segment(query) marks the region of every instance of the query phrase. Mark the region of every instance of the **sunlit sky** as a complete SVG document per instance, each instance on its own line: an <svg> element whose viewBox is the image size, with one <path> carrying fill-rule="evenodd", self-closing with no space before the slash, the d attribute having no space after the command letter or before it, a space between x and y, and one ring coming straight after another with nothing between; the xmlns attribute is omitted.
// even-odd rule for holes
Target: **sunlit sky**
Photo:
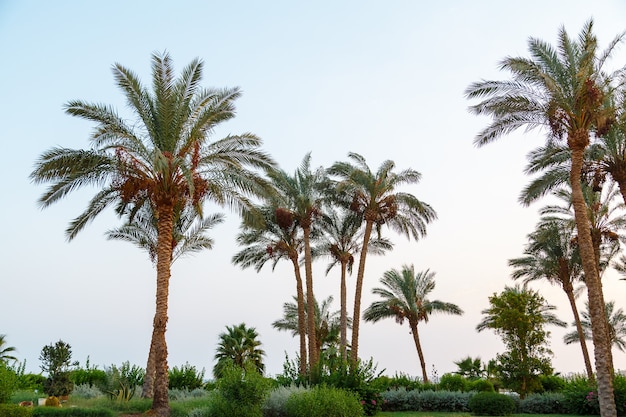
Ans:
<svg viewBox="0 0 626 417"><path fill-rule="evenodd" d="M102 367L125 362L145 367L152 327L156 273L146 254L128 243L106 240L104 232L123 223L112 212L106 212L69 243L63 234L69 222L84 210L94 190L79 191L43 211L36 204L45 187L33 185L28 177L39 154L53 146L86 148L93 124L64 114L63 104L73 99L109 104L130 118L122 93L115 87L110 67L117 62L133 70L150 85L150 54L168 50L178 71L196 57L205 61L203 87L241 87L243 95L237 102L237 117L215 132L216 139L231 133L253 132L264 140L263 149L290 173L310 151L313 166L328 166L353 151L363 155L374 170L386 159L394 160L398 169L412 168L422 173L422 182L406 190L433 206L439 217L428 229L428 236L416 243L383 228L396 245L392 254L368 258L362 304L366 306L376 299L370 292L385 271L406 264L436 272L437 286L431 297L460 305L465 316L435 316L419 328L429 375L455 371L455 362L469 355L488 361L504 348L499 338L489 332L475 332L490 295L513 283L506 260L521 256L527 236L534 228L542 202L524 208L517 203L519 192L531 179L523 174L527 153L543 142L542 132L516 132L485 148L475 149L472 139L489 121L469 114L463 92L472 81L509 77L498 70L498 62L507 55L527 56L527 39L532 36L555 44L562 24L573 37L591 17L602 49L626 27L626 3L620 0L437 1L176 1L58 1L0 0L0 134L5 151L0 173L2 236L0 243L0 331L30 372L39 372L41 347L61 339L72 346L73 359ZM226 326L243 322L259 332L269 376L281 373L286 353L293 359L298 351L298 339L272 328L271 323L282 316L282 307L295 293L295 281L289 263L258 273L231 265L239 219L234 213L211 207L227 214L227 222L213 229L214 249L175 262L170 285L168 341L170 367L188 363L211 374L218 337ZM360 353L364 359L373 358L380 371L420 376L418 357L407 325L392 320L361 324ZM553 366L562 373L584 371L579 345L563 345L564 330L552 329ZM314 286L317 299L335 294L334 309L339 309L339 271L324 276L325 261L315 267ZM557 287L534 285L557 309L562 320L573 321L565 296ZM613 272L603 278L607 299L624 308L626 284ZM621 45L609 66L626 65L626 45ZM626 370L626 353L615 352L615 367ZM349 312L352 308L354 277L349 279Z"/></svg>

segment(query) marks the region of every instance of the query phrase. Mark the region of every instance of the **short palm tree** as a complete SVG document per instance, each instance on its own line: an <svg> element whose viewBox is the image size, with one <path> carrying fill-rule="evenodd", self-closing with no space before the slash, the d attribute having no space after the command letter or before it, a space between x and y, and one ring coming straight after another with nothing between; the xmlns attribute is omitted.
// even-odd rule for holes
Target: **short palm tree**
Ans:
<svg viewBox="0 0 626 417"><path fill-rule="evenodd" d="M541 40L533 38L528 41L531 57L507 57L500 64L501 69L510 71L512 80L498 81L484 80L471 84L466 90L467 98L483 100L469 109L475 114L491 116L493 122L476 136L475 143L480 146L490 143L519 128L547 128L549 142L565 141L571 153L571 160L569 177L572 190L572 199L579 239L580 253L585 274L593 326L593 339L601 413L603 417L616 415L612 378L612 370L607 360L610 351L604 320L601 283L595 260L588 218L581 183L585 152L593 136L604 136L615 119L615 110L609 105L612 77L603 72L604 64L623 34L615 38L604 53L599 51L596 37L593 33L593 21L589 20L584 26L577 39L571 39L564 28L560 28L557 48Z"/></svg>
<svg viewBox="0 0 626 417"><path fill-rule="evenodd" d="M385 224L394 230L416 240L426 235L426 225L436 219L436 212L426 203L421 201L412 194L398 190L401 186L419 183L422 174L412 169L407 169L394 173L395 163L390 160L384 161L375 173L368 166L364 157L355 153L348 153L351 162L337 162L327 170L330 174L338 177L337 192L346 194L351 202L349 208L362 218L365 224L357 274L355 291L350 361L353 367L358 363L358 345L361 311L361 301L366 261L372 232L375 228L381 238L381 227Z"/></svg>
<svg viewBox="0 0 626 417"><path fill-rule="evenodd" d="M611 344L622 352L626 351L626 315L622 308L615 310L615 301L610 301L606 303L605 309L607 320L609 327L609 332L611 340ZM564 341L566 344L570 344L579 342L581 333L583 338L588 340L592 338L591 331L591 322L588 308L588 304L586 304L586 311L581 312L582 320L581 318L582 329L581 331L577 330L567 333L564 337Z"/></svg>
<svg viewBox="0 0 626 417"><path fill-rule="evenodd" d="M177 211L174 216L174 224L172 240L172 263L182 256L212 248L214 241L204 233L223 221L223 215L215 214L200 218L191 206L187 206L181 211ZM157 261L158 221L151 205L144 205L139 209L130 222L118 228L106 232L107 238L111 240L121 240L131 243L147 252L154 265ZM156 336L153 331L141 395L144 398L152 398L154 389Z"/></svg>
<svg viewBox="0 0 626 417"><path fill-rule="evenodd" d="M0 362L6 363L10 361L16 362L18 359L11 354L16 351L16 347L8 346L6 340L6 334L0 334Z"/></svg>
<svg viewBox="0 0 626 417"><path fill-rule="evenodd" d="M54 147L43 153L36 162L31 178L37 183L52 183L39 200L41 207L47 207L83 186L97 186L97 191L84 212L71 222L66 232L70 240L107 207L115 206L117 214L131 218L144 205L151 205L158 219L156 314L154 322L156 373L152 411L159 417L169 415L167 349L165 336L167 320L169 279L171 274L172 242L175 212L190 204L200 213L205 199L244 212L250 205L249 196L266 192L264 181L256 171L274 166L271 158L260 150L261 140L248 133L210 142L210 135L217 125L234 117L235 113L234 101L241 95L238 89L202 89L200 85L203 63L194 59L183 71L179 78L175 78L172 61L168 54L152 54L152 92L145 88L133 72L119 64L112 67L116 83L125 95L129 107L136 117L129 121L122 119L111 106L72 101L65 106L67 114L94 122L97 126L92 135L90 150Z"/></svg>
<svg viewBox="0 0 626 417"><path fill-rule="evenodd" d="M428 382L424 357L419 337L418 326L420 322L427 323L431 314L438 313L457 315L462 315L463 311L455 304L438 300L432 300L427 297L435 289L435 273L428 270L415 273L413 265L409 266L405 265L401 271L394 269L385 272L380 281L384 288L373 288L372 293L381 297L380 301L373 302L364 312L364 320L374 322L387 318L393 318L401 325L406 318L409 324L421 365L423 382Z"/></svg>
<svg viewBox="0 0 626 417"><path fill-rule="evenodd" d="M263 357L266 353L260 348L261 343L258 339L259 335L254 327L249 328L243 323L238 325L226 326L226 331L219 335L220 339L215 357L217 361L213 369L214 376L218 379L221 377L224 370L230 364L244 368L248 365L252 366L261 374L263 374L265 367L263 363Z"/></svg>

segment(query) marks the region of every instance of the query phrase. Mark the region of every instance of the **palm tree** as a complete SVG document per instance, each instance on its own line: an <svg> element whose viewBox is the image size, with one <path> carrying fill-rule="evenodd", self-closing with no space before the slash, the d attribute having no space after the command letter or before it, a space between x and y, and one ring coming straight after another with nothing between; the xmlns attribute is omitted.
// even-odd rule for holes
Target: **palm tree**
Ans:
<svg viewBox="0 0 626 417"><path fill-rule="evenodd" d="M394 173L395 163L389 160L383 162L376 172L372 172L367 165L364 157L353 152L347 155L353 162L337 162L327 171L332 175L338 176L340 180L337 186L339 192L347 194L351 198L350 209L362 217L365 223L356 282L350 362L354 368L358 361L358 340L359 336L361 300L365 270L366 258L373 229L375 226L380 239L382 225L386 224L394 230L416 240L426 235L426 225L436 219L436 213L429 205L421 201L412 194L398 191L399 186L418 183L422 175L415 170L409 169Z"/></svg>
<svg viewBox="0 0 626 417"><path fill-rule="evenodd" d="M223 220L223 215L217 214L199 218L193 207L187 206L180 212L175 213L172 241L173 250L171 263L173 264L179 257L213 247L213 240L204 233ZM106 235L109 240L122 240L131 243L147 252L152 262L156 265L157 257L158 221L151 205L144 205L139 209L130 222L118 228L107 231ZM141 394L142 398L153 398L155 371L155 356L156 343L155 334L153 331Z"/></svg>
<svg viewBox="0 0 626 417"><path fill-rule="evenodd" d="M213 369L214 378L221 378L223 371L230 363L245 369L247 365L251 365L261 374L263 374L265 367L263 363L263 357L265 353L260 347L261 343L258 339L259 336L255 328L249 328L243 323L238 325L226 326L226 331L219 335L220 340L215 357L217 362Z"/></svg>
<svg viewBox="0 0 626 417"><path fill-rule="evenodd" d="M428 323L430 314L441 313L456 315L462 315L463 311L455 304L436 300L431 300L427 297L435 289L435 273L428 270L416 273L413 266L404 265L401 271L393 269L385 272L380 281L386 288L373 288L372 293L380 296L382 300L373 302L364 312L364 320L374 322L387 318L393 318L401 325L406 318L409 324L421 365L423 381L428 382L426 366L418 332L418 322Z"/></svg>
<svg viewBox="0 0 626 417"><path fill-rule="evenodd" d="M315 299L315 320L317 347L317 356L321 358L321 352L325 349L336 346L340 335L340 323L339 312L335 311L331 311L331 306L334 299L332 295L322 301L321 306ZM297 297L294 297L295 304L288 302L283 304L283 318L277 320L272 323L273 327L278 330L291 332L293 336L299 335L300 329L298 323L299 314L298 316ZM349 327L352 319L348 318L347 322Z"/></svg>
<svg viewBox="0 0 626 417"><path fill-rule="evenodd" d="M347 332L348 326L346 274L351 273L354 262L354 255L360 251L363 238L362 222L359 216L350 212L339 213L337 209L332 208L325 211L322 215L320 223L322 234L318 237L316 247L311 250L314 258L321 256L330 256L331 262L327 265L326 274L338 264L340 269L340 353L342 360L347 360ZM390 250L394 247L389 240L382 238L369 240L368 250L370 254L383 254L386 250Z"/></svg>
<svg viewBox="0 0 626 417"><path fill-rule="evenodd" d="M268 174L273 185L277 189L276 214L278 224L290 225L294 223L300 228L303 234L304 256L306 290L307 320L307 334L309 345L309 364L312 370L317 363L316 348L317 344L315 330L314 313L314 300L312 266L311 237L316 219L320 216L323 202L326 197L326 189L328 182L324 170L320 169L312 171L310 164L310 153L305 155L300 165L293 176L280 169L273 169Z"/></svg>
<svg viewBox="0 0 626 417"><path fill-rule="evenodd" d="M285 215L278 222L278 215L284 213L273 202L261 207L257 207L255 211L256 215L243 220L240 232L237 237L237 243L245 248L233 256L232 263L243 268L254 267L258 273L267 262L271 262L273 270L281 259L289 260L293 268L296 281L296 294L298 314L298 324L300 340L300 375L304 376L307 371L306 325L305 300L300 267L300 254L303 250L303 243L302 238L299 234L299 227L294 221L290 222L285 221Z"/></svg>
<svg viewBox="0 0 626 417"><path fill-rule="evenodd" d="M606 303L605 309L607 321L609 325L609 332L611 345L618 348L622 352L626 351L626 315L621 307L615 311L615 301L610 301ZM570 344L579 342L582 336L582 340L591 339L591 323L588 303L586 303L586 310L581 313L582 317L581 322L581 329L577 329L566 334L563 339L566 344Z"/></svg>
<svg viewBox="0 0 626 417"><path fill-rule="evenodd" d="M219 205L228 206L243 212L250 204L248 196L264 192L264 182L255 169L268 169L273 163L268 155L260 151L261 140L249 133L209 142L210 134L216 126L235 116L234 100L240 96L239 89L200 89L203 63L196 58L185 68L179 78L175 78L172 61L168 54L152 56L152 92L145 88L133 72L117 63L113 68L116 83L125 95L129 106L136 116L132 121L123 120L111 106L72 101L64 108L68 114L95 122L97 126L91 137L92 147L87 150L56 147L44 152L37 161L31 177L35 183L51 182L50 186L39 200L42 207L47 207L63 198L72 191L85 186L97 186L98 190L85 211L70 223L66 233L69 241L108 206L115 205L117 213L130 219L143 205L151 205L158 219L156 312L154 321L156 374L152 410L158 416L169 416L167 349L165 335L167 320L169 280L171 275L172 241L175 212L190 204L201 214L201 203L208 199Z"/></svg>
<svg viewBox="0 0 626 417"><path fill-rule="evenodd" d="M6 338L6 334L0 334L0 362L7 363L10 361L16 362L18 359L11 354L16 351L16 348L11 346L7 346Z"/></svg>
<svg viewBox="0 0 626 417"><path fill-rule="evenodd" d="M577 247L573 242L573 229L564 222L557 219L541 219L535 231L528 235L528 243L525 248L523 257L510 259L508 263L513 269L512 279L523 279L524 286L532 281L545 280L554 285L560 286L567 296L573 314L576 327L581 331L581 323L575 299L575 283L582 281L582 267ZM586 372L590 381L595 379L585 339L581 337L580 341Z"/></svg>
<svg viewBox="0 0 626 417"><path fill-rule="evenodd" d="M593 326L593 339L601 413L603 417L617 415L613 393L612 371L607 360L610 349L607 340L599 274L596 265L581 181L585 150L589 146L592 134L603 137L614 119L614 110L606 106L611 78L602 72L603 65L613 49L623 36L615 38L604 53L599 53L596 38L593 32L593 23L590 19L584 26L577 40L572 40L563 27L559 32L559 40L557 49L542 40L532 38L528 41L531 58L517 57L507 57L501 63L500 68L511 72L512 81L482 81L474 83L467 88L466 96L483 100L470 108L474 114L492 116L493 122L476 137L475 144L483 146L521 127L529 128L547 127L549 135L548 142L566 140L571 153L570 180L581 257L586 279Z"/></svg>

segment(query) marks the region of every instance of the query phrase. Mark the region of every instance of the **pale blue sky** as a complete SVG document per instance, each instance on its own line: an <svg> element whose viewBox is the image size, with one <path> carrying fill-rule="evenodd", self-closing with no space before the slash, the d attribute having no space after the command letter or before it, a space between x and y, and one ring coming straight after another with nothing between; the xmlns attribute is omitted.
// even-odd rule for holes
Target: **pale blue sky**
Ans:
<svg viewBox="0 0 626 417"><path fill-rule="evenodd" d="M365 306L375 299L370 292L384 271L407 264L437 272L437 287L432 297L458 304L467 313L462 317L434 317L420 332L429 371L433 365L440 375L456 368L453 362L468 355L491 359L503 348L498 338L487 332L474 332L489 295L511 284L507 260L521 255L526 235L533 230L541 203L526 209L516 204L519 191L530 180L522 174L526 153L543 142L540 133L516 133L480 150L473 147L472 139L488 121L468 114L463 92L469 83L484 78L506 78L496 67L506 55L527 55L527 37L538 37L554 44L561 24L575 37L585 21L592 17L602 47L626 28L626 3L619 0L578 1L445 1L428 3L416 1L229 1L108 1L104 2L0 0L0 92L0 135L7 148L0 170L4 238L0 244L0 330L32 371L38 371L40 348L61 338L72 345L75 359L102 366L127 361L145 367L154 308L154 271L146 255L127 243L106 241L103 233L121 222L108 212L68 244L63 233L69 221L83 210L91 193L81 191L42 212L35 203L44 188L30 183L28 176L38 155L51 146L86 147L91 124L63 114L62 104L74 99L110 104L127 115L123 96L114 85L110 69L116 61L136 72L149 84L151 53L168 50L179 70L197 56L205 62L204 87L241 87L244 93L237 103L238 115L215 135L251 131L263 138L264 148L289 172L311 151L313 166L328 165L352 151L363 154L374 169L385 159L394 159L399 169L412 168L422 172L422 183L408 190L436 208L440 219L429 227L428 237L416 244L388 231L397 249L385 257L369 259L363 301ZM228 212L227 222L213 230L215 249L175 263L170 290L170 320L167 334L171 367L187 362L210 372L219 334L226 326L242 322L257 328L265 349L268 373L281 373L285 352L294 358L298 340L271 328L271 322L281 317L283 302L290 301L296 285L288 264L259 274L230 265L239 219ZM380 370L419 375L419 364L408 328L391 321L362 326L360 352L364 358L373 357ZM583 371L578 346L563 346L561 329L553 332L554 367L560 372ZM314 279L317 298L338 293L338 276L323 276L324 263L318 265ZM563 320L572 321L565 297L554 288L540 290L556 306ZM605 280L608 297L623 306L624 282L609 274ZM626 370L626 356L616 351L616 367ZM626 64L625 44L615 56L617 64Z"/></svg>

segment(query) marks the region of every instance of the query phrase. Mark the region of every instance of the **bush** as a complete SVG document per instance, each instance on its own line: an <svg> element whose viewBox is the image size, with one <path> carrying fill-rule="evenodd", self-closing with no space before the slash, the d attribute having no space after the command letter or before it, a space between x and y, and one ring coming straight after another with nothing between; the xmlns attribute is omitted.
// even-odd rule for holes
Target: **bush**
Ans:
<svg viewBox="0 0 626 417"><path fill-rule="evenodd" d="M111 410L100 408L59 408L37 407L32 410L32 417L108 417L114 417L115 413Z"/></svg>
<svg viewBox="0 0 626 417"><path fill-rule="evenodd" d="M468 391L485 392L495 392L495 389L493 383L488 380L482 379L476 379L478 380L471 381L468 385Z"/></svg>
<svg viewBox="0 0 626 417"><path fill-rule="evenodd" d="M489 416L500 416L512 414L515 410L516 406L515 402L511 397L502 394L485 392L481 392L472 396L469 401L468 405L471 412L476 415Z"/></svg>
<svg viewBox="0 0 626 417"><path fill-rule="evenodd" d="M301 393L308 390L306 388L293 385L288 387L282 387L282 386L272 390L266 400L263 406L263 413L264 417L288 417L285 410L285 404L290 396L295 393Z"/></svg>
<svg viewBox="0 0 626 417"><path fill-rule="evenodd" d="M70 378L70 372L58 372L53 374L46 379L43 385L43 391L49 396L67 396L73 391L74 385Z"/></svg>
<svg viewBox="0 0 626 417"><path fill-rule="evenodd" d="M226 366L222 372L222 377L217 381L218 393L212 403L211 415L221 416L262 417L263 413L261 407L270 390L270 381L265 378L252 366L248 366L244 369L240 367L231 364Z"/></svg>
<svg viewBox="0 0 626 417"><path fill-rule="evenodd" d="M524 399L520 401L518 412L530 414L566 414L567 410L565 404L565 396L561 393L544 393L542 394L530 394Z"/></svg>
<svg viewBox="0 0 626 417"><path fill-rule="evenodd" d="M316 386L310 390L302 392L295 393L288 398L285 407L286 415L293 417L316 417L320 416L329 417L358 417L362 416L364 412L359 400L355 394L342 389L324 386Z"/></svg>
<svg viewBox="0 0 626 417"><path fill-rule="evenodd" d="M545 392L562 392L562 391L566 385L565 379L559 376L555 375L540 375L539 380Z"/></svg>
<svg viewBox="0 0 626 417"><path fill-rule="evenodd" d="M468 382L462 375L454 374L447 373L442 375L439 382L439 389L446 391L458 391L463 392L468 390Z"/></svg>
<svg viewBox="0 0 626 417"><path fill-rule="evenodd" d="M382 393L384 403L383 408L384 411L415 411L419 412L423 411L444 412L465 412L469 411L468 404L472 394L468 392L464 393L457 391L452 392L448 391L418 391L414 390L408 391L403 388L395 390L390 390Z"/></svg>
<svg viewBox="0 0 626 417"><path fill-rule="evenodd" d="M101 390L106 389L107 383L107 373L103 370L93 368L85 369L80 368L72 371L70 375L71 379L75 385L86 385L99 388Z"/></svg>
<svg viewBox="0 0 626 417"><path fill-rule="evenodd" d="M204 378L205 370L199 371L193 366L186 363L179 368L173 367L169 372L169 389L186 389L191 390L202 387Z"/></svg>
<svg viewBox="0 0 626 417"><path fill-rule="evenodd" d="M17 381L18 379L16 373L4 362L0 360L0 404L8 403L12 395L15 391L17 387Z"/></svg>
<svg viewBox="0 0 626 417"><path fill-rule="evenodd" d="M72 395L77 398L89 399L96 398L103 396L104 394L100 389L96 387L89 384L81 384L75 386Z"/></svg>
<svg viewBox="0 0 626 417"><path fill-rule="evenodd" d="M565 400L565 406L569 414L584 415L600 415L598 396L597 398L597 389L595 384L590 384L586 377L578 375L571 378L567 381L563 392Z"/></svg>
<svg viewBox="0 0 626 417"><path fill-rule="evenodd" d="M0 416L5 417L30 417L32 414L32 408L28 407L21 407L15 404L0 404Z"/></svg>

